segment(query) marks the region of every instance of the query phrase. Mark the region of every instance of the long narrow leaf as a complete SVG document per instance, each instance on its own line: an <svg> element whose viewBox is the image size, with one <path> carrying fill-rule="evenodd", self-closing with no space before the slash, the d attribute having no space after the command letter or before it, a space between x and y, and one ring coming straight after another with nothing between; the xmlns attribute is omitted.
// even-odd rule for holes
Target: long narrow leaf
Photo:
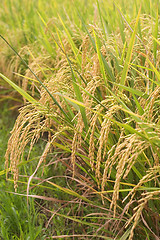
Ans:
<svg viewBox="0 0 160 240"><path fill-rule="evenodd" d="M68 37L69 42L74 53L75 57L76 58L79 65L81 68L81 58L79 54L79 51L76 46L72 39L72 37L69 32L67 28L68 27L66 27L64 22L60 16L59 14L59 18L61 22Z"/></svg>
<svg viewBox="0 0 160 240"><path fill-rule="evenodd" d="M35 99L28 94L28 93L18 86L13 82L5 76L4 75L0 73L0 77L1 77L10 85L18 92L25 98L28 102L36 104L34 103L38 103Z"/></svg>
<svg viewBox="0 0 160 240"><path fill-rule="evenodd" d="M129 45L126 58L124 65L124 66L120 82L121 85L125 85L126 80L129 67L130 62L131 60L133 48L136 34L137 29L138 25L138 23L140 15L141 8L140 8L136 21L133 33L132 34L132 35ZM122 91L122 90L121 86L119 89Z"/></svg>

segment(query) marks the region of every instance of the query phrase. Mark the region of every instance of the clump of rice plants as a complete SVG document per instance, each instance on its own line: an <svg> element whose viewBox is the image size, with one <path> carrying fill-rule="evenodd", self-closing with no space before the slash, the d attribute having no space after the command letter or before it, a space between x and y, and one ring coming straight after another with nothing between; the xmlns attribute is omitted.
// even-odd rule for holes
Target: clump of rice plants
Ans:
<svg viewBox="0 0 160 240"><path fill-rule="evenodd" d="M54 45L55 49L55 57L51 57L47 50L42 47L47 60L46 67L40 67L36 62L38 58L32 60L30 67L39 66L38 77L43 80L35 84L40 96L37 101L15 85L19 92L28 99L28 103L21 108L10 137L6 154L6 167L12 171L15 189L17 192L19 176L19 165L23 160L25 148L29 146L28 161L33 147L39 140L45 136L46 145L36 167L29 178L27 188L27 199L31 189L31 181L36 179L36 175L41 168L43 177L37 185L41 185L46 188L46 192L54 195L54 190L58 189L59 193L55 196L54 201L60 204L55 204L54 210L43 209L53 214L49 220L47 226L53 221L55 216L63 218L68 229L53 233L53 238L66 236L71 237L103 239L159 239L159 210L158 206L160 190L159 186L160 130L159 107L160 77L159 73L160 51L159 21L158 10L156 14L148 15L142 3L142 10L135 4L135 18L131 21L115 4L114 7L121 21L112 32L109 24L107 33L107 24L101 5L98 1L95 16L96 21L88 26L78 10L79 17L82 27L67 25L63 18L59 16L59 27L51 23L47 24L42 15L38 14L47 29L48 47ZM50 169L52 165L56 167L63 166L61 176L52 176ZM111 21L109 8L107 22ZM49 176L44 174L44 171L49 171ZM46 196L52 201L52 196ZM66 182L60 180L65 177ZM28 69L25 76L30 73ZM40 60L43 66L44 62ZM8 81L1 73L4 79Z"/></svg>

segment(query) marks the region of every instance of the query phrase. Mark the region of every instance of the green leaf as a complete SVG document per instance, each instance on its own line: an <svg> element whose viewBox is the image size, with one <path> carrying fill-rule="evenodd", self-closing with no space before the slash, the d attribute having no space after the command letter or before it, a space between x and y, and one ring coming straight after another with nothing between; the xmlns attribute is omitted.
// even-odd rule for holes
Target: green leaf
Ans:
<svg viewBox="0 0 160 240"><path fill-rule="evenodd" d="M28 94L28 93L18 86L13 82L6 77L2 74L0 72L0 77L1 77L11 86L25 98L28 102L33 103L33 104L38 103L35 99Z"/></svg>
<svg viewBox="0 0 160 240"><path fill-rule="evenodd" d="M138 90L125 86L121 84L115 83L113 84L116 85L122 88L123 89L124 89L133 94L137 95L146 99L148 98L148 94L144 94L144 93Z"/></svg>
<svg viewBox="0 0 160 240"><path fill-rule="evenodd" d="M153 35L153 36L156 40L158 37L158 8L157 6L156 18L155 27ZM153 43L153 47L154 59L155 64L156 64L157 52L157 43L154 39Z"/></svg>
<svg viewBox="0 0 160 240"><path fill-rule="evenodd" d="M144 114L144 111L139 102L133 93L133 97L137 107L141 116L142 115Z"/></svg>
<svg viewBox="0 0 160 240"><path fill-rule="evenodd" d="M136 35L137 28L140 15L141 8L140 8L136 21L134 29L132 35L129 45L126 58L124 65L120 82L121 85L125 85L126 80L129 67L132 55L133 48ZM122 90L121 86L119 89L122 91Z"/></svg>
<svg viewBox="0 0 160 240"><path fill-rule="evenodd" d="M101 56L105 69L106 73L107 73L110 80L114 82L115 82L115 78L110 67L109 66L105 58L100 51ZM87 27L82 17L78 11L78 13L81 19L83 25L90 39L92 44L95 51L96 53L97 51L95 42L88 29L87 28Z"/></svg>
<svg viewBox="0 0 160 240"><path fill-rule="evenodd" d="M46 182L47 182L53 186L68 194L79 198L80 199L84 200L84 201L89 203L92 204L93 202L85 197L80 195L76 192L70 189L62 187L54 183L47 180Z"/></svg>
<svg viewBox="0 0 160 240"><path fill-rule="evenodd" d="M93 33L95 38L96 48L96 52L97 50L98 57L100 68L103 78L104 81L106 86L108 86L106 77L105 70L104 62L102 58L103 55L101 54L100 47L100 43L99 39L96 34L93 28Z"/></svg>
<svg viewBox="0 0 160 240"><path fill-rule="evenodd" d="M71 47L76 59L77 59L78 64L81 68L81 60L82 62L81 57L79 54L80 53L72 39L72 37L69 32L67 28L68 27L66 27L64 22L60 16L59 14L59 18L61 22L68 37L69 42L71 46Z"/></svg>
<svg viewBox="0 0 160 240"><path fill-rule="evenodd" d="M157 75L158 82L160 85L160 74L156 68L149 59L148 56L146 59L155 73L156 77Z"/></svg>
<svg viewBox="0 0 160 240"><path fill-rule="evenodd" d="M125 232L119 240L124 240L128 239L129 236L131 231L131 226L129 229L125 231Z"/></svg>

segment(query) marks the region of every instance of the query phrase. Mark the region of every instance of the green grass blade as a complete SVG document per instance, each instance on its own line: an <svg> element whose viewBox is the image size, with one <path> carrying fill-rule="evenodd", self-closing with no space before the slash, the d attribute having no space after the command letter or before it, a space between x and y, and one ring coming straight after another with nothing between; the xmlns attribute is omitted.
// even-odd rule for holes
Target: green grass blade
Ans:
<svg viewBox="0 0 160 240"><path fill-rule="evenodd" d="M125 231L125 232L119 240L124 240L128 239L129 236L131 231L131 226L130 228Z"/></svg>
<svg viewBox="0 0 160 240"><path fill-rule="evenodd" d="M102 58L105 69L106 72L108 76L111 81L115 82L115 78L110 67L109 66L109 65L106 60L102 54L103 53L99 53L101 54L101 58ZM92 44L95 51L96 53L97 51L95 42L88 29L87 28L87 27L82 17L78 11L78 14L80 17L83 25L90 39Z"/></svg>
<svg viewBox="0 0 160 240"><path fill-rule="evenodd" d="M124 60L124 58L126 47L126 41L123 46L123 50L121 56L120 65L122 65Z"/></svg>
<svg viewBox="0 0 160 240"><path fill-rule="evenodd" d="M61 214L60 214L56 212L55 213L56 215L61 216L63 217L79 223L85 225L87 225L93 228L97 228L97 229L100 227L95 224L91 223L81 220L77 219L77 218ZM104 231L111 234L111 232L107 230L103 227L102 230L103 228L103 232ZM106 239L111 240L113 239L106 237L104 237L102 238L108 240ZM95 236L97 237L97 233Z"/></svg>
<svg viewBox="0 0 160 240"><path fill-rule="evenodd" d="M46 181L46 182L62 191L66 193L75 197L79 197L77 198L84 200L84 201L92 204L94 203L85 197L80 195L76 192L70 189L62 187L52 182L48 181Z"/></svg>
<svg viewBox="0 0 160 240"><path fill-rule="evenodd" d="M138 110L141 116L142 115L144 114L144 111L139 102L133 93L133 97L136 104Z"/></svg>
<svg viewBox="0 0 160 240"><path fill-rule="evenodd" d="M154 65L155 64L151 64L153 63L149 60L148 56L146 59L151 67L155 73L155 74L157 77L158 82L160 85L160 73L159 72Z"/></svg>
<svg viewBox="0 0 160 240"><path fill-rule="evenodd" d="M68 27L66 27L64 22L60 16L59 14L59 18L67 35L68 37L69 42L71 46L72 50L74 53L75 57L77 60L79 66L81 67L81 61L82 63L81 56L79 55L79 51L76 46L72 39L72 37L69 32L67 28Z"/></svg>
<svg viewBox="0 0 160 240"><path fill-rule="evenodd" d="M121 38L123 42L124 45L126 41L125 38L124 30L125 28L124 23L120 15L119 17L119 26L120 30Z"/></svg>
<svg viewBox="0 0 160 240"><path fill-rule="evenodd" d="M156 85L160 86L160 82L154 81L154 80L148 77L144 74L132 66L132 67L137 73L146 79L156 84ZM148 95L146 92L144 96L147 94ZM153 71L154 71L154 70ZM147 92L147 91L146 91Z"/></svg>
<svg viewBox="0 0 160 240"><path fill-rule="evenodd" d="M114 83L114 85L121 87L121 88L126 90L131 93L141 97L144 97L146 99L150 96L148 94L144 94L144 92L142 92L139 90L134 89L130 87L125 86L117 83Z"/></svg>
<svg viewBox="0 0 160 240"><path fill-rule="evenodd" d="M155 26L153 32L153 36L156 40L158 37L158 16L159 18L158 13L158 3L157 5L157 10L156 15ZM156 68L157 60L157 43L154 39L153 42L153 48L154 60L154 64ZM155 88L155 84L153 82L152 84L152 90L156 89ZM155 73L153 79L155 80Z"/></svg>
<svg viewBox="0 0 160 240"><path fill-rule="evenodd" d="M124 65L120 82L121 85L125 85L126 80L129 67L129 66L131 59L133 48L136 35L137 28L140 15L141 8L140 8L136 21L134 29L132 35L129 45L126 58ZM119 89L122 91L122 90L121 86Z"/></svg>
<svg viewBox="0 0 160 240"><path fill-rule="evenodd" d="M98 38L93 28L93 32L95 39L96 47L96 51L98 55L99 62L100 68L103 78L104 81L106 86L109 85L107 83L105 71L104 62L102 58L102 55L100 51L100 43Z"/></svg>
<svg viewBox="0 0 160 240"><path fill-rule="evenodd" d="M106 41L106 33L103 21L102 17L101 8L100 10L99 0L95 1L97 2L98 11L99 13L100 21L102 26L103 32L105 39Z"/></svg>
<svg viewBox="0 0 160 240"><path fill-rule="evenodd" d="M28 93L18 86L13 82L5 76L4 75L0 73L0 77L1 77L11 86L18 92L29 102L33 104L38 103L35 99L28 94Z"/></svg>
<svg viewBox="0 0 160 240"><path fill-rule="evenodd" d="M153 36L156 40L158 37L158 6L157 8L156 19L154 33L153 31ZM154 39L153 44L153 48L154 58L154 62L156 65L157 51L157 43Z"/></svg>
<svg viewBox="0 0 160 240"><path fill-rule="evenodd" d="M153 36L154 41L159 45L160 45L160 41L157 40L159 39L157 39Z"/></svg>
<svg viewBox="0 0 160 240"><path fill-rule="evenodd" d="M141 24L141 20L139 18L138 26L138 30L140 38L141 39L142 39L142 35ZM137 0L135 2L136 8L136 12L138 15L138 7Z"/></svg>

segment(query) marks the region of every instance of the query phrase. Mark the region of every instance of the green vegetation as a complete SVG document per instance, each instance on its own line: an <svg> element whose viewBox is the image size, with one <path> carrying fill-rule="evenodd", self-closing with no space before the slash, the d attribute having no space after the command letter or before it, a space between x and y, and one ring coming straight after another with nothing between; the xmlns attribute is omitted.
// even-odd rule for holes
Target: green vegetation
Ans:
<svg viewBox="0 0 160 240"><path fill-rule="evenodd" d="M0 46L1 50L0 64L1 102L7 104L9 99L14 109L20 108L6 148L5 159L2 159L1 166L5 165L5 169L0 172L3 178L2 189L9 188L0 198L0 217L1 237L7 239L31 239L117 239L121 240L130 239L159 239L160 221L159 201L160 197L160 185L159 181L160 167L159 161L160 157L160 75L159 71L160 61L159 9L158 0L128 1L85 1L50 1L2 0L4 7L1 11L0 26L1 39ZM2 134L0 149L4 149L7 140L4 131L5 118L10 118L5 104L0 123ZM11 180L13 181L15 193L13 193ZM7 172L7 182L3 179Z"/></svg>

